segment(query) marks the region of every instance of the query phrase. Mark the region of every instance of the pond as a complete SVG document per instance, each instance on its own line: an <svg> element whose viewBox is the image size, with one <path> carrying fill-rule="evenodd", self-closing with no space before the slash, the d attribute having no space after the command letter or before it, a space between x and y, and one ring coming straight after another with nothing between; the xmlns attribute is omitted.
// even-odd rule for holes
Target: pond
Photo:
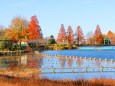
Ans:
<svg viewBox="0 0 115 86"><path fill-rule="evenodd" d="M43 62L42 68L58 68L54 70L50 69L51 70L43 70L43 72L52 72L48 74L42 74L41 77L53 79L79 79L83 78L83 79L100 78L102 77L107 78L114 78L115 80L115 63L111 63L110 60L113 59L115 60L115 46L108 46L104 47L80 47L79 49L75 50L66 50L50 51L45 51L41 53L45 54L52 55L54 56L44 57ZM103 72L101 72L101 67L106 67L103 70ZM55 55L62 55L62 57L58 57ZM102 60L103 61L99 61L100 57ZM105 61L105 59L108 59L108 61ZM88 60L91 58L92 58L92 60ZM114 68L108 68L110 67L114 67ZM79 59L82 57L82 60ZM77 56L77 58L75 57L73 56ZM85 68L87 68L87 72L86 70ZM53 71L54 73L53 75L52 73ZM74 70L71 69L74 68ZM74 73L71 72L73 71ZM95 57L95 61L94 59ZM63 69L60 69L61 68Z"/></svg>
<svg viewBox="0 0 115 86"><path fill-rule="evenodd" d="M68 50L50 51L44 51L42 52L43 56L42 56L38 54L28 54L20 56L4 56L0 57L0 68L10 68L14 67L27 68L37 68L41 69L42 74L39 74L38 77L53 79L73 79L71 80L80 79L102 78L101 77L107 78L111 78L115 79L115 62L112 62L109 60L113 59L115 60L115 48L111 48L104 50L102 49L98 50L92 47L90 48L82 47L82 48L75 50ZM99 60L99 58L102 58L102 60ZM107 59L109 59L105 61L105 58ZM61 55L63 56L60 56Z"/></svg>
<svg viewBox="0 0 115 86"><path fill-rule="evenodd" d="M105 46L103 47L80 47L79 49L73 50L65 50L51 51L47 51L41 52L45 54L50 54L57 55L57 54L66 56L66 55L71 56L75 56L82 57L80 56L85 57L91 58L90 57L94 58L98 58L96 59L101 58L103 59L108 58L110 61L110 59L114 59L115 57L115 46L110 47L112 46Z"/></svg>

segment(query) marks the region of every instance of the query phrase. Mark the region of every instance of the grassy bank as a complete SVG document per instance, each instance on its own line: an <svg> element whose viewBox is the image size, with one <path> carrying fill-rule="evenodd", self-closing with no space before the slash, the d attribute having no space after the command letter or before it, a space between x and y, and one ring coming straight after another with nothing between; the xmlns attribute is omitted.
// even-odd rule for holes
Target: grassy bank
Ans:
<svg viewBox="0 0 115 86"><path fill-rule="evenodd" d="M50 44L45 46L50 50L68 50L69 48L69 50L73 49L77 49L78 47L76 45L66 44Z"/></svg>
<svg viewBox="0 0 115 86"><path fill-rule="evenodd" d="M111 79L102 79L104 78L98 79L93 79L88 81L86 80L77 80L73 81L69 80L54 80L42 79L38 78L40 79L31 79L17 78L13 78L5 76L0 76L0 86L115 86L115 80Z"/></svg>

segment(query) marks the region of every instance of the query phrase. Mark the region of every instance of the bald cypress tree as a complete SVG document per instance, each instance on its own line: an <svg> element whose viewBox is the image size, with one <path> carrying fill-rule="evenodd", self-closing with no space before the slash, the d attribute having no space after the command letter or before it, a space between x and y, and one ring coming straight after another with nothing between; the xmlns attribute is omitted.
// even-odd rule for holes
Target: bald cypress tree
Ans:
<svg viewBox="0 0 115 86"><path fill-rule="evenodd" d="M36 16L32 16L31 19L30 24L29 22L28 32L28 36L29 40L38 39L43 38L43 37L42 33L41 28L38 21Z"/></svg>
<svg viewBox="0 0 115 86"><path fill-rule="evenodd" d="M96 29L94 35L95 36L95 40L96 44L98 43L102 43L103 42L103 38L99 24L98 26L97 24Z"/></svg>
<svg viewBox="0 0 115 86"><path fill-rule="evenodd" d="M58 42L56 43L63 43L67 41L67 36L65 31L64 26L62 23L61 26L60 30L58 34L58 36L56 41Z"/></svg>
<svg viewBox="0 0 115 86"><path fill-rule="evenodd" d="M73 43L74 39L74 36L73 31L71 26L68 26L67 33L68 44L69 42L70 44Z"/></svg>

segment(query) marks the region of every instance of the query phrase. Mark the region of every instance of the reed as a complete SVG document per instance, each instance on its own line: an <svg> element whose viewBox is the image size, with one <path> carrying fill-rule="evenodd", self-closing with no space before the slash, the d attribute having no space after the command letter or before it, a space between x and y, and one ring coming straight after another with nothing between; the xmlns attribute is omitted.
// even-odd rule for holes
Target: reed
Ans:
<svg viewBox="0 0 115 86"><path fill-rule="evenodd" d="M84 80L73 80L75 81L67 79L65 80L55 80L43 79L39 78L35 79L30 78L32 79L19 78L15 78L6 76L0 76L0 86L115 86L115 80L113 79L108 79L102 78L98 79Z"/></svg>

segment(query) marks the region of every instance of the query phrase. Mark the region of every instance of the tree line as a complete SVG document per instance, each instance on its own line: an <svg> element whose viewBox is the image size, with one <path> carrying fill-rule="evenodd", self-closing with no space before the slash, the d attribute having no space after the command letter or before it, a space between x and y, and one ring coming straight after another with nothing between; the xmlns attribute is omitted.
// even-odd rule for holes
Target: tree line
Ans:
<svg viewBox="0 0 115 86"><path fill-rule="evenodd" d="M42 33L41 28L38 21L36 16L32 16L30 22L27 22L29 21L21 17L17 17L13 18L13 21L12 19L11 23L8 28L3 29L3 27L0 28L0 39L3 40L11 40L21 42L19 41L24 41L24 43L27 39L30 40L36 39L43 38L43 34Z"/></svg>
<svg viewBox="0 0 115 86"><path fill-rule="evenodd" d="M42 39L43 37L42 31L36 16L35 15L31 17L30 21L27 20L27 19L20 17L14 17L11 22L9 26L10 27L5 28L2 26L0 26L0 39L3 40L11 40L15 42L21 43L23 40L23 42L27 42L29 40L35 40ZM79 26L76 27L75 33L73 32L75 31L73 31L71 26L68 26L67 31L68 32L66 32L63 24L62 23L58 34L56 39L56 43L61 43L78 44L102 44L104 39L104 38L108 38L109 39L113 42L115 42L115 34L111 31L107 31L109 32L105 35L106 34L102 34L101 30L99 25L96 26L95 31L94 33L90 32L87 33L86 38L84 35L81 27ZM51 36L49 40L51 44L55 43L55 40L53 36Z"/></svg>
<svg viewBox="0 0 115 86"><path fill-rule="evenodd" d="M79 26L77 27L75 33L73 31L71 26L68 26L67 31L66 33L63 23L62 25L61 23L61 25L56 41L58 43L62 43L77 44L93 44L91 45L96 44L103 44L104 43L104 39L109 39L110 41L115 43L115 34L111 31L107 31L109 32L105 35L106 34L102 34L101 30L99 25L96 26L95 31L94 33L90 32L87 33L86 38L84 35L81 27Z"/></svg>
<svg viewBox="0 0 115 86"><path fill-rule="evenodd" d="M11 22L9 26L10 27L4 28L2 25L0 28L0 38L1 42L0 43L0 47L5 48L9 47L10 46L8 42L5 41L6 40L10 40L14 43L17 44L21 47L21 43L21 42L26 43L29 41L27 40L33 40L42 39L43 37L42 31L36 16L35 15L31 17L30 21L27 20L27 19L20 17L14 17ZM4 41L2 41L3 39Z"/></svg>

